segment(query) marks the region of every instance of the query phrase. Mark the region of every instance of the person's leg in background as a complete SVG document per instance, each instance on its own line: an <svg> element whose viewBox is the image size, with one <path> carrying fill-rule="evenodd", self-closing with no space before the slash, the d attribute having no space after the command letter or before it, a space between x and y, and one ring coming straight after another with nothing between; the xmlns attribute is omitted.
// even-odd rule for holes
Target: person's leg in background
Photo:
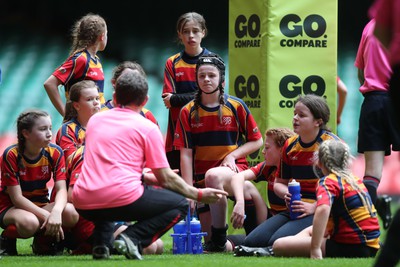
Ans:
<svg viewBox="0 0 400 267"><path fill-rule="evenodd" d="M399 240L400 232L400 209L398 209L393 219L393 221L388 230L386 235L386 239L383 245L379 254L377 255L376 260L373 266L376 267L394 267L399 262L400 258L400 244Z"/></svg>

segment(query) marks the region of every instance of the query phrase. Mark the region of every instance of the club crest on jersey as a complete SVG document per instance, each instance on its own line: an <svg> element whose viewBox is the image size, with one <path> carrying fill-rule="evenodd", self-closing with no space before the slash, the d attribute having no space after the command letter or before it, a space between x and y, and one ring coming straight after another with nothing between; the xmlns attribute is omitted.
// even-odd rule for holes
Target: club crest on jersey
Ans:
<svg viewBox="0 0 400 267"><path fill-rule="evenodd" d="M223 125L230 125L232 122L232 118L230 117L223 117L222 119Z"/></svg>
<svg viewBox="0 0 400 267"><path fill-rule="evenodd" d="M175 133L174 136L175 139L179 139L180 137L181 136L177 133Z"/></svg>
<svg viewBox="0 0 400 267"><path fill-rule="evenodd" d="M63 73L62 74L66 73L66 69L64 67L60 67L59 70L59 72Z"/></svg>
<svg viewBox="0 0 400 267"><path fill-rule="evenodd" d="M48 174L49 173L49 169L48 166L42 166L42 173L44 174Z"/></svg>
<svg viewBox="0 0 400 267"><path fill-rule="evenodd" d="M253 128L253 133L257 133L258 131L258 127L254 127L256 128Z"/></svg>

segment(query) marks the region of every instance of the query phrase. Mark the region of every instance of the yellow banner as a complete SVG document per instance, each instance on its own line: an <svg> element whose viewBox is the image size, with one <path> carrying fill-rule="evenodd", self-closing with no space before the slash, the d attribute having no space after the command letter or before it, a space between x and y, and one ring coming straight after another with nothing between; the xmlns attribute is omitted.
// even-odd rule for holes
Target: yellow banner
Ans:
<svg viewBox="0 0 400 267"><path fill-rule="evenodd" d="M266 103L267 93L266 87L267 81L267 52L267 44L266 40L267 36L267 1L246 1L244 5L242 0L231 0L229 6L229 85L230 83L229 93L243 99L251 111L262 133L266 131L267 115ZM254 165L263 160L261 150L249 156L250 165Z"/></svg>
<svg viewBox="0 0 400 267"><path fill-rule="evenodd" d="M337 74L337 0L329 1L306 0L298 1L266 0L229 0L229 93L243 99L250 109L263 135L268 128L279 127L287 127L292 128L292 123L294 103L299 94L316 94L326 98L331 111L329 128L336 133L336 122L337 90L336 80ZM264 160L261 150L248 157L251 167ZM265 197L265 183L261 183L256 186Z"/></svg>
<svg viewBox="0 0 400 267"><path fill-rule="evenodd" d="M317 94L326 98L331 111L331 116L329 125L332 131L336 132L336 126L337 86L336 82L337 72L337 1L318 1L314 0L294 1L289 1L269 0L268 29L267 65L269 66L267 73L266 85L267 96L265 100L267 104L267 127L292 126L292 121L294 101L299 94Z"/></svg>

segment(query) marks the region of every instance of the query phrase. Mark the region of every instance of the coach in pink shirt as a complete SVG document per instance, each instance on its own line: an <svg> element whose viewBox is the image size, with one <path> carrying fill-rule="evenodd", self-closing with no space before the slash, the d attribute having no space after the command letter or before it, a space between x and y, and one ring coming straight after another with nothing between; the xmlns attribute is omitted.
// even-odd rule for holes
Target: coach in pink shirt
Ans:
<svg viewBox="0 0 400 267"><path fill-rule="evenodd" d="M77 210L85 218L95 223L93 255L94 259L109 259L109 251L112 247L113 221L137 221L117 237L113 243L115 249L130 259L141 259L141 246L146 247L163 235L176 223L184 218L188 211L188 202L185 197L206 203L216 202L223 195L227 195L224 191L207 188L200 189L187 185L181 177L171 170L166 158L163 138L158 126L140 115L140 111L147 101L148 86L144 77L136 71L122 74L117 80L114 95L114 101L120 106L113 109L99 113L91 117L86 130L86 140L85 155L81 174L74 187L73 196L73 202ZM161 187L156 187L145 185L142 180L142 174L145 166L151 169Z"/></svg>
<svg viewBox="0 0 400 267"><path fill-rule="evenodd" d="M377 197L377 189L381 179L384 160L384 157L391 154L391 150L400 151L400 133L396 126L396 123L389 93L389 80L392 73L387 51L380 42L374 35L375 19L373 19L364 27L355 62L355 65L358 69L358 75L361 86L360 91L364 97L361 109L359 121L358 144L358 152L364 154L365 160L365 169L363 181L382 220L384 228L388 228L392 218L390 210L390 198L386 196Z"/></svg>

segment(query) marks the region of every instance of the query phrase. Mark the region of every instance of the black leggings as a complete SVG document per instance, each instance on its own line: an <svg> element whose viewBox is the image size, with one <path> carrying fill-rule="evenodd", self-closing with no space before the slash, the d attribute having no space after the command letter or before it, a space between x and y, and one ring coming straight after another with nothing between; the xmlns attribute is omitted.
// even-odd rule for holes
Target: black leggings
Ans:
<svg viewBox="0 0 400 267"><path fill-rule="evenodd" d="M282 237L294 235L298 233L309 226L311 226L313 221L313 215L310 215L301 219L291 220L289 212L285 211L277 214L268 219L261 224L256 227L246 238L244 242L244 246L255 247L263 247L272 246L275 240Z"/></svg>
<svg viewBox="0 0 400 267"><path fill-rule="evenodd" d="M188 202L185 197L169 190L158 187L145 186L143 195L136 201L128 205L120 207L102 209L88 210L78 210L79 214L83 217L93 222L95 226L93 237L94 246L102 245L106 245L110 247L113 240L114 221L137 221L131 225L123 232L131 238L138 240L144 248L146 247L163 235L176 223L185 218L188 211Z"/></svg>
<svg viewBox="0 0 400 267"><path fill-rule="evenodd" d="M376 253L377 253L378 249L370 247L365 245L357 244L349 244L339 243L329 239L327 239L326 242L326 257L337 258L364 258L375 257Z"/></svg>

